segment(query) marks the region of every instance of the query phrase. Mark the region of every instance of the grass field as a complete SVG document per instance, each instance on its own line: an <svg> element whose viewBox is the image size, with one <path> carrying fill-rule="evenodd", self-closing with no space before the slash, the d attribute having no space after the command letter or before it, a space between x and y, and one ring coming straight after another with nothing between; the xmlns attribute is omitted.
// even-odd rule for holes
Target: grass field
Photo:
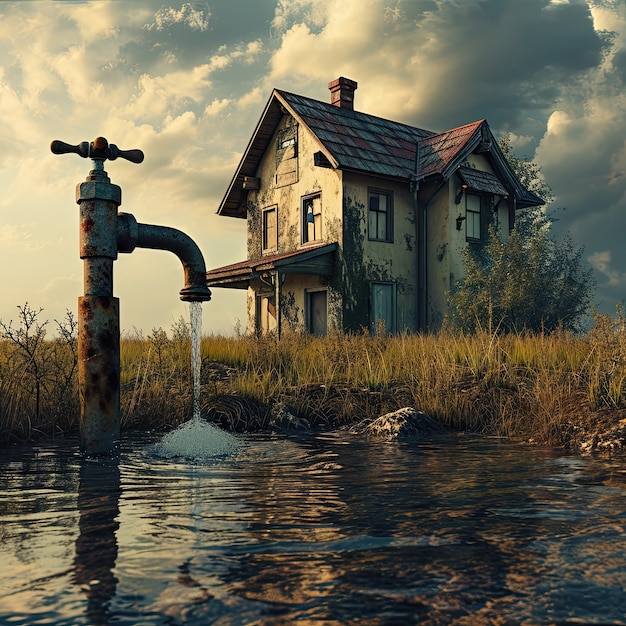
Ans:
<svg viewBox="0 0 626 626"><path fill-rule="evenodd" d="M449 427L558 445L571 445L582 432L593 430L595 420L604 427L620 423L626 404L626 335L621 311L617 316L595 315L595 326L585 338L563 333L502 335L482 333L467 335L445 329L435 334L406 334L393 336L333 335L318 338L305 334L286 334L282 338L203 336L201 345L202 365L201 407L205 418L235 430L257 430L266 427L272 405L285 401L298 416L306 418L314 427L333 428L410 405ZM71 317L58 324L57 339L46 339L47 322L40 321L41 312L20 308L21 324L15 327L2 324L0 346L0 439L7 442L62 435L76 431L80 419L76 375L76 324ZM191 390L190 338L182 318L169 332L156 328L147 338L139 334L121 337L121 416L123 429L167 430L189 419L192 405Z"/></svg>

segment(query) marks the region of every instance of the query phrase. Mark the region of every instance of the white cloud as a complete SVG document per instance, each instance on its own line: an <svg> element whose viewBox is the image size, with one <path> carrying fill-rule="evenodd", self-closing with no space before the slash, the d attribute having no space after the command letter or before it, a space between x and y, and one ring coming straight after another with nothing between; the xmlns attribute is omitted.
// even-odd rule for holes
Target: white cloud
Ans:
<svg viewBox="0 0 626 626"><path fill-rule="evenodd" d="M218 115L232 106L232 101L226 98L221 99L215 99L206 106L204 111L204 115L212 117Z"/></svg>
<svg viewBox="0 0 626 626"><path fill-rule="evenodd" d="M103 0L98 2L91 2L66 8L58 7L65 16L76 24L81 39L86 42L96 42L100 40L117 37L122 29L118 11L120 7L117 2ZM126 10L125 21L133 14L133 10Z"/></svg>
<svg viewBox="0 0 626 626"><path fill-rule="evenodd" d="M183 3L179 11L172 7L161 7L154 16L154 22L145 27L149 30L154 29L158 31L162 31L176 24L183 24L194 30L206 31L209 27L211 13L207 5L200 9L197 8L190 3Z"/></svg>
<svg viewBox="0 0 626 626"><path fill-rule="evenodd" d="M186 100L190 100L197 103L201 101L204 95L211 85L209 77L211 72L211 65L203 64L188 71L182 70L159 76L143 75L139 78L137 92L120 112L131 119L153 119L162 117Z"/></svg>
<svg viewBox="0 0 626 626"><path fill-rule="evenodd" d="M610 250L606 250L604 251L596 252L587 257L588 262L599 272L607 278L609 286L619 286L622 282L623 274L611 266L612 254Z"/></svg>

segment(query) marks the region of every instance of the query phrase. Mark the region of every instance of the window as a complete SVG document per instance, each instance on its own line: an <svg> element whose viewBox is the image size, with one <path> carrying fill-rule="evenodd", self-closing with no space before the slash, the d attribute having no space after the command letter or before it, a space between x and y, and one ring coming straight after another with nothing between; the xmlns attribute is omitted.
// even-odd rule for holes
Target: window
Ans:
<svg viewBox="0 0 626 626"><path fill-rule="evenodd" d="M262 216L262 251L273 250L277 249L277 211L276 207L271 207L264 210Z"/></svg>
<svg viewBox="0 0 626 626"><path fill-rule="evenodd" d="M279 139L279 142L278 149L285 149L291 146L295 146L296 142L296 140L295 136L291 136L289 137L285 137L281 139Z"/></svg>
<svg viewBox="0 0 626 626"><path fill-rule="evenodd" d="M370 329L373 334L377 334L382 327L386 333L396 333L396 287L394 283L371 283L371 298Z"/></svg>
<svg viewBox="0 0 626 626"><path fill-rule="evenodd" d="M317 336L323 336L327 334L327 291L311 291L306 293L307 311L307 325L309 332Z"/></svg>
<svg viewBox="0 0 626 626"><path fill-rule="evenodd" d="M388 192L373 190L368 191L368 240L393 242L393 218L392 193Z"/></svg>
<svg viewBox="0 0 626 626"><path fill-rule="evenodd" d="M297 125L295 124L279 131L277 137L277 163L285 156L292 157L296 156L297 140ZM288 155L284 155L284 151L293 146L293 150L289 151Z"/></svg>
<svg viewBox="0 0 626 626"><path fill-rule="evenodd" d="M465 194L466 204L466 240L471 241L477 241L481 240L481 197L475 194L467 193Z"/></svg>
<svg viewBox="0 0 626 626"><path fill-rule="evenodd" d="M302 243L309 243L315 241L320 241L322 238L322 224L321 195L317 194L303 198L302 205Z"/></svg>
<svg viewBox="0 0 626 626"><path fill-rule="evenodd" d="M277 187L287 186L295 183L298 179L298 125L294 123L278 131L276 141L276 167L275 182Z"/></svg>

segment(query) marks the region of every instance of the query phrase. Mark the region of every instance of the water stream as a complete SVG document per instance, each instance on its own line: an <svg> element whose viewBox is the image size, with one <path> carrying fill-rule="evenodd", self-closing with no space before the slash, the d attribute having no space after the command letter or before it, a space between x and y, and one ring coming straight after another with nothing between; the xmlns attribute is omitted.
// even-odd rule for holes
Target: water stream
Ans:
<svg viewBox="0 0 626 626"><path fill-rule="evenodd" d="M208 423L202 418L200 404L202 315L202 302L190 302L190 310L191 369L192 375L193 405L192 418L187 422L164 437L155 447L157 454L166 458L181 457L197 460L210 459L216 457L234 453L240 445L236 437L219 429Z"/></svg>
<svg viewBox="0 0 626 626"><path fill-rule="evenodd" d="M200 419L200 399L201 365L201 348L202 326L202 302L191 302L189 310L190 318L191 361L193 400L193 419Z"/></svg>
<svg viewBox="0 0 626 626"><path fill-rule="evenodd" d="M381 444L342 434L316 434L299 437L249 436L241 439L235 451L215 457L163 457L150 436L124 438L118 462L83 460L74 442L50 442L36 446L0 450L0 623L15 625L237 625L524 624L626 624L626 462L622 459L595 459L564 456L556 451L467 435L450 435L404 443Z"/></svg>

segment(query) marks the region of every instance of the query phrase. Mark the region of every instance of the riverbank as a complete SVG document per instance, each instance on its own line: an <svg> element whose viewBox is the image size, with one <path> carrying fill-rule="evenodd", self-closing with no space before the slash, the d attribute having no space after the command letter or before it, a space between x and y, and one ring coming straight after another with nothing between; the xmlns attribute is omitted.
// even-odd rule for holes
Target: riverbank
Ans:
<svg viewBox="0 0 626 626"><path fill-rule="evenodd" d="M410 406L444 427L556 446L575 452L615 451L626 447L626 338L621 317L597 316L595 328L584 339L566 333L503 335L484 333L465 335L445 329L436 334L383 336L333 334L322 338L305 335L225 337L211 336L202 338L201 407L204 418L228 430L251 432L276 428L275 407L282 407L304 427L315 429L338 429ZM0 430L2 442L61 436L75 432L78 424L75 337L41 342L30 355L6 339L0 343ZM121 338L121 417L123 430L169 430L183 423L192 413L190 343L184 323L179 322L169 335L159 328L146 338L138 334Z"/></svg>
<svg viewBox="0 0 626 626"><path fill-rule="evenodd" d="M340 385L312 384L284 389L275 397L264 402L236 392L238 371L222 363L204 363L204 372L210 387L218 380L223 392L203 395L202 412L205 419L228 431L243 432L275 431L283 433L322 430L350 429L363 432L359 425L373 422L384 414L393 419L407 408L417 410L418 420L407 431L409 437L436 430L468 431L487 435L520 440L531 444L555 446L573 453L616 453L626 450L626 408L604 406L592 411L582 390L572 391L569 397L555 393L554 404L559 406L548 417L524 390L510 388L498 389L467 376L448 397L448 405L457 409L454 413L438 411L432 404L415 405L415 390L400 382L378 389Z"/></svg>

